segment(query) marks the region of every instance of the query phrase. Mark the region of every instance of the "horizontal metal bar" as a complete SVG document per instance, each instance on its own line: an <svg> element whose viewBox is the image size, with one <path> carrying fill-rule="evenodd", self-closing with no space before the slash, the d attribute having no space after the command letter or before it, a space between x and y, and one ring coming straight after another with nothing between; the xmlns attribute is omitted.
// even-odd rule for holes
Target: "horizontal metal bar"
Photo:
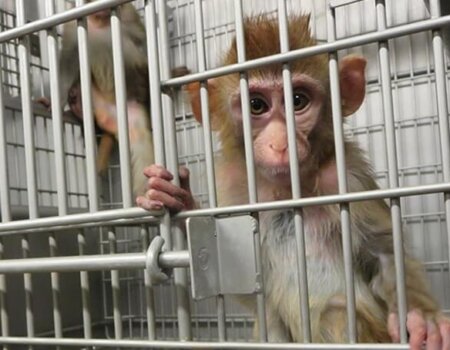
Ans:
<svg viewBox="0 0 450 350"><path fill-rule="evenodd" d="M16 27L0 33L0 43L2 43L16 38L42 30L50 28L60 24L86 16L99 11L120 5L131 1L133 0L101 0L77 7L49 17L33 21L24 25Z"/></svg>
<svg viewBox="0 0 450 350"><path fill-rule="evenodd" d="M417 195L430 194L450 191L450 183L437 184L427 185L388 189L382 189L370 191L364 191L352 193L295 199L263 203L238 205L225 207L206 209L200 209L181 212L173 217L175 219L185 219L189 217L210 216L224 216L263 211L288 209L295 208L324 205L348 203L360 201L381 199L394 198Z"/></svg>
<svg viewBox="0 0 450 350"><path fill-rule="evenodd" d="M110 224L120 224L127 220L132 223L134 219L146 219L146 222L160 222L158 217L164 214L164 210L150 212L140 208L133 208L107 210L90 213L75 214L59 217L54 217L42 218L31 220L26 220L14 221L0 224L0 236L27 231L39 232L40 231L70 229L82 227L89 225Z"/></svg>
<svg viewBox="0 0 450 350"><path fill-rule="evenodd" d="M162 88L168 88L175 87L196 81L203 81L212 78L228 74L237 73L273 64L277 64L284 63L320 54L326 53L375 42L382 41L423 31L439 28L445 26L450 25L450 15L443 17L425 20L418 22L407 24L384 30L356 36L349 38L343 39L330 43L326 43L322 44L273 55L240 63L233 64L213 69L207 71L188 75L181 77L166 80L161 83Z"/></svg>
<svg viewBox="0 0 450 350"><path fill-rule="evenodd" d="M64 257L33 258L25 259L10 259L0 260L0 274L21 273L69 272L90 271L130 269L144 269L146 266L146 253L120 253L122 254L100 255L68 256ZM178 251L162 252L158 258L158 263L159 267L164 268L189 267L189 252L185 250L183 251Z"/></svg>
<svg viewBox="0 0 450 350"><path fill-rule="evenodd" d="M335 8L352 4L353 3L360 2L364 0L329 0L329 4L328 4L331 8Z"/></svg>
<svg viewBox="0 0 450 350"><path fill-rule="evenodd" d="M398 350L409 349L409 344L306 344L284 343L259 343L237 342L215 342L181 341L158 341L136 340L95 339L60 338L56 339L52 338L26 337L0 337L0 344L17 344L41 346L56 346L89 347L93 346L103 347L126 348L175 349L252 349L270 349L275 350L279 349L330 350L355 350L359 349L378 350Z"/></svg>

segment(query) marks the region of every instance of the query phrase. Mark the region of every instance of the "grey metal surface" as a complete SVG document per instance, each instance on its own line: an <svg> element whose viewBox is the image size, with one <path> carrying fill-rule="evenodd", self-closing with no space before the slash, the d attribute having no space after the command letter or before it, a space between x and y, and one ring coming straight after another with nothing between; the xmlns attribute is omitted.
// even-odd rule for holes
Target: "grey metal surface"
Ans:
<svg viewBox="0 0 450 350"><path fill-rule="evenodd" d="M299 323L303 334L303 340L307 343L311 342L311 329L309 307L308 279L306 261L305 236L302 207L293 212L294 214L295 236L297 249L296 254L297 268L298 288L299 292L301 323ZM293 97L292 76L289 64L283 64L283 83L286 119L290 168L292 193L292 198L297 199L301 198L301 188L299 164L297 150L297 136ZM280 39L281 46L280 51L283 53L289 51L289 41L288 22L287 5L285 0L278 0Z"/></svg>
<svg viewBox="0 0 450 350"><path fill-rule="evenodd" d="M80 81L82 106L83 122L84 138L86 150L86 173L88 186L89 204L89 210L91 213L99 211L99 203L97 181L97 173L95 155L96 147L94 121L92 94L91 86L92 86L91 68L88 49L88 31L86 17L77 21L77 34L80 71ZM77 0L76 5L80 6L84 4L84 0Z"/></svg>
<svg viewBox="0 0 450 350"><path fill-rule="evenodd" d="M329 72L331 101L333 125L337 174L338 182L338 191L340 195L344 194L348 192L346 161L344 144L343 121L341 106L341 101L339 75L339 70L337 58L337 52L330 52L329 57ZM350 206L346 203L341 203L340 207L341 229L344 267L345 271L345 285L346 299L348 342L355 343L357 338L355 288L354 283L352 241L350 215ZM335 10L329 7L327 14L328 41L332 42L336 40L336 25Z"/></svg>
<svg viewBox="0 0 450 350"><path fill-rule="evenodd" d="M164 94L162 97L162 104L164 115L165 146L167 167L174 177L173 184L180 186L178 171L178 153L176 141L176 125L174 116L173 95L173 91L172 94ZM191 323L191 316L189 298L188 271L182 267L174 270L174 282L176 290L178 326L179 330L179 338L184 341L192 339ZM164 79L170 77L170 49L168 24L167 5L166 1L158 0L158 5L160 49L159 54L161 58L161 78ZM185 235L182 224L176 223L171 226L173 238L173 250L178 251L186 250L186 242Z"/></svg>
<svg viewBox="0 0 450 350"><path fill-rule="evenodd" d="M123 224L136 222L136 220L141 218L150 223L154 223L159 222L159 218L152 216L152 213L135 207L126 209L115 209L99 211L91 213L74 214L60 217L53 217L41 218L33 220L20 220L3 223L0 227L0 235L5 234L12 234L20 232L28 232L33 233L44 232L50 230L63 230L73 228L83 227L83 225L92 226L98 226L99 223L111 225ZM153 212L159 216L165 212L164 211Z"/></svg>
<svg viewBox="0 0 450 350"><path fill-rule="evenodd" d="M118 254L100 255L87 255L75 256L53 257L39 258L17 259L11 259L3 260L0 265L0 273L7 274L11 273L46 272L67 272L88 271L130 269L134 268L141 269L146 268L147 259L147 255L143 253L116 253ZM162 252L158 257L158 263L161 268L189 267L189 251L178 251L176 252Z"/></svg>
<svg viewBox="0 0 450 350"><path fill-rule="evenodd" d="M127 95L123 54L122 33L122 25L116 9L113 9L111 15L111 33L114 73L114 80L115 94L117 113L118 141L119 145L121 182L123 207L128 208L133 206L134 202L132 194L130 156L130 145L127 106Z"/></svg>
<svg viewBox="0 0 450 350"><path fill-rule="evenodd" d="M251 121L250 106L250 100L247 71L240 70L240 74L239 85L241 97L241 105L245 155L246 165L246 172L249 204L258 203L258 196L256 184L256 172L253 149L253 137ZM262 342L267 341L267 325L266 314L265 297L263 292L264 288L264 281L262 268L261 249L260 245L261 239L259 228L255 231L254 240L255 248L256 272L259 277L261 285L261 289L257 295L257 312L259 332L259 340ZM238 65L246 61L246 43L244 39L244 31L242 5L242 1L234 0L235 10L236 44ZM255 219L259 224L259 214L255 212L253 215Z"/></svg>
<svg viewBox="0 0 450 350"><path fill-rule="evenodd" d="M388 43L385 41L379 43L378 50L378 54L380 69L381 90L382 94L383 112L385 123L386 146L387 154L389 184L390 188L394 188L399 187L397 154L396 143L394 119L394 111L391 87L391 78L390 59ZM402 343L407 343L407 337L406 324L407 308L404 258L404 244L401 220L401 213L400 200L397 198L393 198L390 203L392 226L392 231L394 246L395 271L396 275L396 286L398 309L398 313L400 328L400 338ZM379 31L387 29L385 1L384 0L376 0L377 23Z"/></svg>
<svg viewBox="0 0 450 350"><path fill-rule="evenodd" d="M223 67L210 69L206 72L201 72L187 75L187 76L170 79L161 83L163 87L180 86L191 82L204 80L228 74L236 73L274 64L288 62L316 55L350 48L374 42L381 41L438 28L450 25L450 16L444 16L442 17L420 21L389 28L384 31L358 35L348 38L340 39L330 43L326 43L315 46L290 51L287 53L282 53L248 61L229 65Z"/></svg>
<svg viewBox="0 0 450 350"><path fill-rule="evenodd" d="M254 239L256 224L255 220L250 216L241 216L232 218L218 219L208 217L200 218L192 218L187 220L187 229L190 257L192 292L193 298L201 299L223 294L250 294L258 291L258 282L256 273Z"/></svg>
<svg viewBox="0 0 450 350"><path fill-rule="evenodd" d="M184 219L192 217L227 215L235 215L241 213L258 212L263 211L278 210L290 208L305 207L309 206L335 204L377 199L383 199L401 197L419 195L446 192L450 191L450 184L446 183L438 183L440 184L425 185L404 187L398 188L356 192L344 194L303 198L295 200L282 200L282 201L253 204L238 205L211 209L202 209L180 212L174 217L177 219Z"/></svg>
<svg viewBox="0 0 450 350"><path fill-rule="evenodd" d="M443 37L440 30L433 30L433 51L435 71L436 87L436 96L439 122L440 148L441 152L443 180L445 182L450 182L450 142L449 119L448 120L449 111L447 99L447 82L445 78L445 70L444 47ZM450 193L444 193L445 210L445 214L447 233L447 245L450 253ZM441 14L439 10L439 4L437 0L430 0L430 11L432 17L439 17ZM441 1L441 11L446 14L450 13L450 2ZM450 256L448 260L449 272L450 270Z"/></svg>
<svg viewBox="0 0 450 350"><path fill-rule="evenodd" d="M55 339L51 338L40 338L34 337L30 338L12 337L0 337L0 343L7 344L23 344L50 346L59 345L73 347L88 346L130 348L171 349L253 349L251 350L266 349L276 350L280 349L329 350L402 350L410 349L408 345L392 344L303 344L285 343L269 344L242 342L197 342L161 341L129 340L113 340L99 339L85 340L73 338L72 339L66 338Z"/></svg>

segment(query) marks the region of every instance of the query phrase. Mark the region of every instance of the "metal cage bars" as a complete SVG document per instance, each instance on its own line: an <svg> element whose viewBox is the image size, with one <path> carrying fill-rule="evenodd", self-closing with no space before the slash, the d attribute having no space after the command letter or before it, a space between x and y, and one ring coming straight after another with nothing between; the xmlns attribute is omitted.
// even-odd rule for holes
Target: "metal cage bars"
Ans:
<svg viewBox="0 0 450 350"><path fill-rule="evenodd" d="M216 76L236 72L242 72L249 68L253 68L276 62L285 62L323 52L330 52L330 73L332 81L337 77L336 66L336 58L333 53L337 50L342 48L375 41L383 41L396 36L408 34L426 29L433 29L433 39L435 58L443 69L443 64L438 55L442 53L442 44L438 29L441 25L450 23L450 16L440 18L435 18L422 22L384 30L380 32L363 35L349 39L338 40L328 44L321 45L315 48L298 50L291 52L282 53L273 57L246 62L244 57L242 61L235 65L202 72L185 77L173 79L167 79L161 83L160 78L156 74L150 77L152 84L152 113L154 125L162 131L160 118L162 109L161 103L156 103L156 107L153 107L153 101L160 101L161 93L161 87L176 86L190 81L203 80ZM300 199L300 194L294 196L293 201L284 201L276 203L257 203L256 198L250 205L235 206L227 208L216 208L185 212L177 215L176 218L180 219L193 216L227 214L231 215L243 212L257 212L261 210L267 210L285 208L300 208L311 205L337 203L341 204L341 212L345 222L348 215L347 204L352 201L379 198L393 198L395 202L400 196L419 194L442 192L448 192L450 188L448 181L444 178L445 183L436 185L420 186L409 188L396 188L396 185L391 183L391 188L387 190L368 191L359 193L345 194L346 190L345 181L345 172L339 171L340 195L317 198ZM66 345L75 346L85 344L90 345L117 346L125 347L132 346L171 348L176 347L219 348L275 348L298 349L303 348L307 349L309 345L279 345L275 346L267 344L261 345L235 343L220 344L214 343L200 343L188 342L181 345L177 342L153 342L125 341L111 341L92 340L88 341L65 339L49 339L41 340L38 338L32 338L32 330L30 326L27 334L31 337L25 341L23 338L5 337L0 338L0 342L15 344L18 343L34 345L38 345L42 340L43 344ZM0 233L6 234L10 234L14 232L19 232L27 227L31 227L30 230L38 229L39 222L46 223L49 227L62 228L66 228L71 219L59 218L59 221L52 218L47 219L41 219L34 221L14 222L0 226ZM88 257L86 257L86 265L76 265L75 261L69 261L70 257L65 258L42 258L48 260L48 271L60 271L57 267L62 261L57 259L67 259L68 265L78 271L98 268L98 266L94 267L99 260L93 259L90 263ZM26 265L34 262L38 264L38 260L44 263L44 260L38 259L35 261L31 259L24 259L20 261L12 261L8 262L11 266L15 266L14 273L27 273L31 270ZM136 217L145 216L143 212L139 210L129 209L131 210L123 210L111 211L99 220L104 222L106 217L112 220L122 214L128 214L132 217ZM151 25L146 27L148 31L156 30L155 21L155 9L153 3L147 2L146 9L146 17ZM438 103L440 103L439 117L445 119L447 109L446 108L445 96L438 95ZM134 257L127 253L122 262L119 262L117 268L133 268L131 261ZM79 23L79 43L81 49L85 44L85 28L83 23ZM95 214L77 217L79 225L83 222L87 224L91 222L90 220L96 218ZM341 349L362 348L357 345L350 345L336 346L324 345L320 348L343 348ZM93 201L90 208L95 208L96 195L92 185L89 193L90 197ZM91 184L95 182L95 165L88 170L88 173L91 178ZM348 246L350 238L349 228L342 230L348 232L344 237L344 246ZM346 270L346 286L351 285L351 270ZM441 138L445 140L443 136L448 135L448 129L445 131L445 125L440 124ZM158 143L161 151L164 149L162 139L156 141L155 149L158 149ZM244 73L241 77L241 85L245 91L246 81ZM343 143L342 135L336 139L337 146L342 147ZM380 44L380 57L386 55L385 47ZM350 338L354 337L352 330L354 324L349 320ZM149 52L153 54L158 53L157 47L149 47ZM363 345L363 348L386 348L382 346ZM352 307L349 299L349 316L354 312L354 304ZM2 266L7 266L2 263L0 266L0 272L8 273L13 271L2 270ZM56 15L47 19L49 24L54 22ZM32 167L32 161L30 158L27 163L27 170ZM402 345L394 346L390 345L389 349L398 348L406 348ZM88 152L93 152L94 143L90 146L87 146ZM26 55L22 54L22 64L26 65ZM25 107L29 101L25 94L23 103ZM79 52L83 61L87 57L84 52ZM213 166L211 157L207 165L210 169ZM44 271L44 267L41 265L34 271ZM112 5L112 1L100 1L101 5L107 3ZM86 79L83 85L89 89L90 85ZM389 68L385 63L380 62L381 68ZM27 147L27 153L32 154L31 150L33 145ZM156 32L151 32L153 40L155 44ZM335 127L340 128L339 118L337 118ZM340 107L336 107L334 115L339 114ZM390 166L389 173L397 175ZM23 28L18 27L15 32L20 33ZM392 142L396 139L388 139L388 147ZM296 231L301 229L301 220L299 226L296 225ZM337 100L338 94L333 94L333 100ZM167 227L164 218L161 226ZM119 260L117 254L110 258ZM436 79L438 79L438 67L436 67ZM290 155L291 160L296 158L296 155ZM243 34L238 31L237 32L238 38ZM286 72L290 72L287 65L285 65ZM157 59L154 64L158 71ZM247 151L251 154L252 150L246 147ZM343 166L343 161L338 160L338 167L340 162ZM2 200L6 199L6 195L2 195ZM242 17L237 19L237 22L242 21ZM87 78L86 72L81 74ZM3 37L10 35L9 31ZM392 115L386 118L392 120ZM123 141L120 147L125 147ZM254 169L248 171L254 174ZM252 194L251 186L255 185L248 185ZM30 214L34 211L30 207ZM0 41L2 41L2 36L0 33ZM26 249L26 244L24 244L24 252ZM434 13L435 17L437 12L435 9ZM44 25L42 21L38 25ZM441 147L444 147L441 139ZM444 158L444 164L448 164ZM446 208L448 201L446 196ZM161 78L166 79L167 75ZM2 210L9 210L2 207ZM142 261L139 266L142 268ZM292 130L292 125L288 127ZM34 203L30 201L30 206ZM117 74L120 74L120 67L119 70ZM122 138L127 136L125 133ZM3 221L6 221L2 215ZM139 257L142 259L142 253ZM76 257L80 259L85 257ZM112 265L109 265L109 271ZM289 86L289 81L286 86ZM83 88L84 91L89 91Z"/></svg>

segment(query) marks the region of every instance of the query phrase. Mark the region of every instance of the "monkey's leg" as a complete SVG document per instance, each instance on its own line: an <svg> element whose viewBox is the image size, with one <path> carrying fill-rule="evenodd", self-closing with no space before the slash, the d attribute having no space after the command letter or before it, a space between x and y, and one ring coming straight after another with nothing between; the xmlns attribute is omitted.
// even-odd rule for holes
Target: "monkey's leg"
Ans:
<svg viewBox="0 0 450 350"><path fill-rule="evenodd" d="M98 152L96 162L97 166L97 170L100 175L104 174L108 166L113 149L115 141L114 136L106 133L101 136L100 142L98 148Z"/></svg>
<svg viewBox="0 0 450 350"><path fill-rule="evenodd" d="M266 311L267 329L268 341L272 343L286 343L292 341L288 329L284 323L281 319L277 311L270 307L266 307ZM255 341L259 341L259 323L256 317L253 330L253 337Z"/></svg>
<svg viewBox="0 0 450 350"><path fill-rule="evenodd" d="M144 168L154 163L153 142L150 126L150 118L146 107L136 101L127 101L127 107L129 136L132 173L132 182L134 195L140 195L145 193L147 181L143 172ZM96 122L100 128L117 137L118 135L117 112L115 104L111 102L96 89L93 87L94 105Z"/></svg>
<svg viewBox="0 0 450 350"><path fill-rule="evenodd" d="M347 330L347 311L345 305L341 306L334 306L330 305L325 308L322 313L320 319L320 341L327 343L348 343ZM369 307L366 308L361 308L356 311L357 327L357 342L370 343L391 342L387 329L386 322L375 318Z"/></svg>
<svg viewBox="0 0 450 350"><path fill-rule="evenodd" d="M147 188L147 179L143 172L146 167L154 163L154 150L152 133L150 127L150 117L146 107L135 101L129 101L127 105L128 111L128 119L130 143L130 150L132 170L133 186L133 193L136 195L141 195L145 193Z"/></svg>

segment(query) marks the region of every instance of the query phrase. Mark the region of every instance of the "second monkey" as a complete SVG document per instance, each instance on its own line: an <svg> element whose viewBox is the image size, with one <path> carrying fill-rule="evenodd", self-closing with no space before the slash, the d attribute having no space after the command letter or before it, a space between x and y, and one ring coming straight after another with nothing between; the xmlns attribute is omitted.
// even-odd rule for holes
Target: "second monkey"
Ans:
<svg viewBox="0 0 450 350"><path fill-rule="evenodd" d="M134 195L142 194L145 189L146 179L143 173L144 166L154 162L154 153L149 110L150 105L149 90L148 67L145 42L145 29L135 8L130 4L124 4L118 8L118 13L122 23L122 40L127 96L127 107L131 163L132 187ZM101 173L106 170L114 143L114 138L118 137L117 113L115 95L113 58L110 22L111 10L102 10L87 17L89 58L92 78L92 88L93 110L96 124L103 132L99 146L97 160L97 169ZM83 119L79 74L77 32L77 23L73 21L65 24L63 29L62 48L60 58L60 67L63 104L67 102L71 110L78 118Z"/></svg>

